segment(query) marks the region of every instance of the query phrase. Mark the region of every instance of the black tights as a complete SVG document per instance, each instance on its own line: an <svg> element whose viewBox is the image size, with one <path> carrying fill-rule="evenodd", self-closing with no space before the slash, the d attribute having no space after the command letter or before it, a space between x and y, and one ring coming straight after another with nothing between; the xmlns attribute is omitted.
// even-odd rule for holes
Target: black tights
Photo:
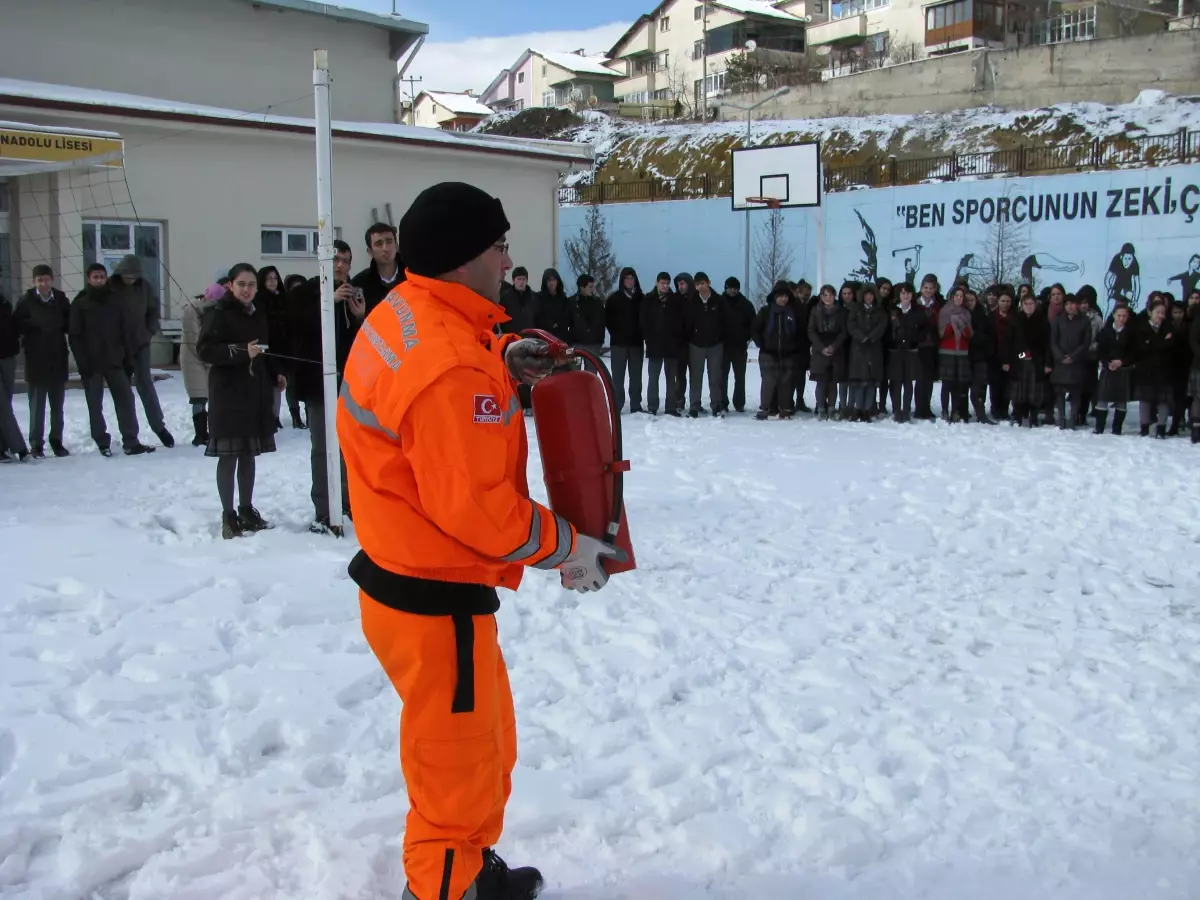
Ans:
<svg viewBox="0 0 1200 900"><path fill-rule="evenodd" d="M252 453L244 453L237 456L222 456L218 458L216 474L217 485L224 512L235 512L234 503L233 504L235 472L240 506L247 507L252 506L256 459Z"/></svg>

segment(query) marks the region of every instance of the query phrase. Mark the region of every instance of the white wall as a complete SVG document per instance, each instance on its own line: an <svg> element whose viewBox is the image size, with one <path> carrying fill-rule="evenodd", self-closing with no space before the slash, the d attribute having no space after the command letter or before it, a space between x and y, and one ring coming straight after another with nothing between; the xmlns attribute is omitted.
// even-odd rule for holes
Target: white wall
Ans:
<svg viewBox="0 0 1200 900"><path fill-rule="evenodd" d="M327 47L337 84L336 118L347 120L392 122L395 116L392 83L397 65L389 57L389 35L385 30L314 15L260 8L239 0L0 0L0 77L71 85L241 110L271 109L277 115L312 117L312 50Z"/></svg>
<svg viewBox="0 0 1200 900"><path fill-rule="evenodd" d="M217 272L243 260L259 267L273 263L285 274L316 275L316 259L262 257L260 231L263 225L315 227L315 154L312 136L117 119L73 113L23 111L22 118L33 123L117 131L125 138L128 191L120 174L107 184L102 172L91 189L75 178L75 190L59 191L65 241L60 272L77 276L83 266L79 239L81 219L93 216L132 219L135 204L138 220L165 222L165 259L171 275L164 318L178 318L185 298L200 293ZM556 260L557 180L566 163L495 154L338 139L333 142L335 221L355 253L355 271L368 263L362 232L373 222L371 211L389 202L397 222L421 189L443 180L466 180L501 198L513 227L509 237L514 257L532 270L548 267ZM18 214L29 239L20 264L22 272L40 260L31 257L49 246L40 217L24 204ZM0 118L12 118L13 110L0 107Z"/></svg>

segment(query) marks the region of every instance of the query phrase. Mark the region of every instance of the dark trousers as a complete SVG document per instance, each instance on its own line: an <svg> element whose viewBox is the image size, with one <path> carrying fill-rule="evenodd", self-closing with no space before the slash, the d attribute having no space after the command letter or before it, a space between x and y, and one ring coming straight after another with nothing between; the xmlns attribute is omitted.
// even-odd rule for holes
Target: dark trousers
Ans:
<svg viewBox="0 0 1200 900"><path fill-rule="evenodd" d="M324 415L324 404L309 401L305 405L310 437L310 462L312 485L310 496L313 503L316 517L320 519L328 520L330 515L328 482L326 463L326 439ZM344 511L349 509L347 474L343 457L340 462L342 507Z"/></svg>
<svg viewBox="0 0 1200 900"><path fill-rule="evenodd" d="M914 382L910 380L899 381L892 379L889 384L891 393L891 399L893 410L893 416L899 419L902 414L904 419L912 415L912 409L914 390Z"/></svg>
<svg viewBox="0 0 1200 900"><path fill-rule="evenodd" d="M734 409L739 412L744 411L746 402L746 387L745 383L748 358L748 352L746 347L725 347L722 363L722 394L724 398L724 409L728 411L730 406L729 378L732 370L734 378L734 386L732 394L732 404Z"/></svg>
<svg viewBox="0 0 1200 900"><path fill-rule="evenodd" d="M165 421L151 372L151 347L147 345L136 352L134 356L134 384L142 404L149 426L156 435L165 429Z"/></svg>
<svg viewBox="0 0 1200 900"><path fill-rule="evenodd" d="M759 361L761 377L760 409L768 412L775 410L782 414L790 415L794 412L795 380L795 360L793 356L781 356L760 352Z"/></svg>
<svg viewBox="0 0 1200 900"><path fill-rule="evenodd" d="M1003 370L1002 365L997 363L990 366L989 371L989 386L991 394L991 413L994 418L1001 419L1008 417L1010 400L1009 395L1009 373Z"/></svg>
<svg viewBox="0 0 1200 900"><path fill-rule="evenodd" d="M1056 424L1060 427L1075 428L1082 406L1082 397L1083 387L1055 387L1056 411Z"/></svg>
<svg viewBox="0 0 1200 900"><path fill-rule="evenodd" d="M615 405L618 412L623 408L625 401L625 386L626 373L628 369L628 394L631 413L642 409L642 375L644 355L644 349L641 345L629 347L614 346L610 347L611 371L613 383Z"/></svg>
<svg viewBox="0 0 1200 900"><path fill-rule="evenodd" d="M12 408L12 400L14 393L17 355L0 359L0 448L14 454L26 453L28 448Z"/></svg>
<svg viewBox="0 0 1200 900"><path fill-rule="evenodd" d="M29 443L33 449L41 449L44 445L46 405L48 401L50 408L50 428L49 439L52 446L61 445L63 440L65 389L65 380L57 383L28 386L29 424Z"/></svg>
<svg viewBox="0 0 1200 900"><path fill-rule="evenodd" d="M724 409L724 397L720 380L723 355L723 346L719 344L710 347L701 347L689 344L689 365L691 382L689 400L689 413L699 413L701 406L703 380L706 373L708 378L710 410L715 414Z"/></svg>
<svg viewBox="0 0 1200 900"><path fill-rule="evenodd" d="M876 383L872 381L855 381L850 383L850 407L853 411L873 415L876 411Z"/></svg>
<svg viewBox="0 0 1200 900"><path fill-rule="evenodd" d="M828 412L833 408L837 400L837 381L830 375L813 376L816 384L816 410Z"/></svg>
<svg viewBox="0 0 1200 900"><path fill-rule="evenodd" d="M679 360L671 358L651 357L648 360L647 402L649 412L657 414L660 407L660 393L659 386L660 374L665 371L665 411L669 413L682 411L683 397L679 378L680 370Z"/></svg>
<svg viewBox="0 0 1200 900"><path fill-rule="evenodd" d="M921 347L918 351L920 363L920 376L917 380L915 388L916 396L916 415L920 418L934 418L931 407L934 385L937 378L938 356L937 347Z"/></svg>
<svg viewBox="0 0 1200 900"><path fill-rule="evenodd" d="M122 368L117 367L89 376L84 382L84 392L88 409L91 437L99 449L109 449L111 442L103 409L104 391L106 384L116 413L122 445L126 450L139 444L139 426L133 393L128 377Z"/></svg>

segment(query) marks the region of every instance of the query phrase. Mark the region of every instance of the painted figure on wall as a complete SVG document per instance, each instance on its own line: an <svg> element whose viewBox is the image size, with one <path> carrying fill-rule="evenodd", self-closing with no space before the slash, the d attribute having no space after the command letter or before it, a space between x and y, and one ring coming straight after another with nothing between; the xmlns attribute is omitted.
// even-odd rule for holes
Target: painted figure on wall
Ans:
<svg viewBox="0 0 1200 900"><path fill-rule="evenodd" d="M1082 273L1082 265L1061 260L1045 252L1037 252L1028 256L1021 265L1021 278L1023 283L1030 284L1036 294L1039 288L1038 277L1038 271L1043 269L1054 272Z"/></svg>
<svg viewBox="0 0 1200 900"><path fill-rule="evenodd" d="M917 274L919 270L921 256L922 246L918 244L913 246L899 249L892 252L893 260L898 254L911 252L913 255L904 258L904 266L905 282L911 284L917 284Z"/></svg>
<svg viewBox="0 0 1200 900"><path fill-rule="evenodd" d="M1133 309L1138 309L1138 300L1140 296L1140 269L1134 245L1127 241L1112 259L1104 280L1107 291L1107 306L1101 311L1107 319L1115 305L1122 302L1127 304Z"/></svg>
<svg viewBox="0 0 1200 900"><path fill-rule="evenodd" d="M857 268L849 271L846 281L875 284L878 280L878 248L875 233L860 211L856 209L855 213L865 236L860 242L864 255Z"/></svg>
<svg viewBox="0 0 1200 900"><path fill-rule="evenodd" d="M1189 261L1187 271L1171 276L1167 281L1179 281L1181 285L1180 297L1187 298L1200 287L1200 254L1193 254Z"/></svg>

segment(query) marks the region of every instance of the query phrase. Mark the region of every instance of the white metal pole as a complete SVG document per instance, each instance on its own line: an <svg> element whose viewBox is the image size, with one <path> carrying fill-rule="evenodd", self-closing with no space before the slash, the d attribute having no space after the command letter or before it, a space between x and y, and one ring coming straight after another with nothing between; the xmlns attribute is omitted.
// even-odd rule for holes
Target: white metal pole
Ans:
<svg viewBox="0 0 1200 900"><path fill-rule="evenodd" d="M816 209L816 225L817 284L814 289L819 293L821 286L825 284L824 275L824 229L823 196L822 199L822 205L818 205Z"/></svg>
<svg viewBox="0 0 1200 900"><path fill-rule="evenodd" d="M337 397L338 393L336 359L334 280L334 245L331 118L330 113L330 74L327 49L316 49L314 53L313 83L314 87L317 184L317 214L319 234L318 254L321 296L321 320L324 423L309 423L310 428L324 427L326 438L326 469L330 527L335 534L341 535L343 530L343 499L341 495L341 460L336 428Z"/></svg>
<svg viewBox="0 0 1200 900"><path fill-rule="evenodd" d="M745 279L743 287L745 291L754 291L751 281L750 271L751 257L751 232L750 211L748 207L745 213L745 256L744 265ZM749 148L751 139L751 117L753 107L746 110L746 119L747 129L745 146Z"/></svg>

